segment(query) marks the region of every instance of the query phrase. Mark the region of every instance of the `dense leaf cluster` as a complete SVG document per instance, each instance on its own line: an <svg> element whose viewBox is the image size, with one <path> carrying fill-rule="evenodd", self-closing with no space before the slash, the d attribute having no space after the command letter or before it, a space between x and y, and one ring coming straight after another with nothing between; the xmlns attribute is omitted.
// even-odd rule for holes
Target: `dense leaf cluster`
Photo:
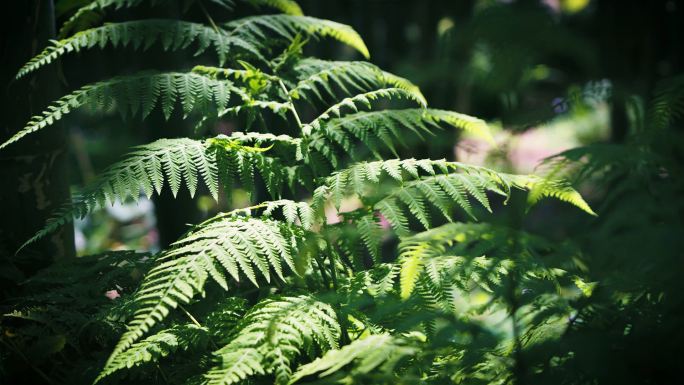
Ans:
<svg viewBox="0 0 684 385"><path fill-rule="evenodd" d="M2 341L51 382L222 384L245 383L524 383L595 383L607 374L581 370L592 346L607 354L614 345L627 350L642 343L637 334L666 321L661 315L681 311L681 300L672 297L672 287L682 286L675 274L663 274L681 246L681 203L668 207L636 207L656 195L665 202L682 191L678 164L669 164L667 151L682 154L659 137L682 108L681 78L663 87L634 142L617 148L583 147L546 160L546 175L511 175L447 160L401 158L401 144L445 128L466 130L492 141L485 121L453 112L427 108L426 100L415 85L365 62L333 62L303 57L301 49L309 38L331 37L369 54L359 35L346 25L304 16L294 2L287 0L242 0L285 12L205 25L174 20L140 20L98 26L109 7L137 7L143 0L100 0L81 3L62 30L63 37L19 70L19 78L71 52L109 44L147 48L160 42L166 50L184 50L195 44L201 52L213 45L219 67L199 66L186 71L149 73L113 78L86 86L62 98L0 148L48 126L75 109L88 105L92 112L117 109L124 119L147 115L159 105L167 118L180 103L186 118L196 119L199 133L227 114L246 116L251 129L259 121L259 132L242 132L205 138L164 139L139 147L83 187L30 242L103 205L161 193L167 184L175 196L184 183L193 196L201 179L215 199L224 194L230 199L236 182L254 199L256 170L273 200L224 213L193 227L169 249L153 256L118 251L59 263L31 279L37 294L24 300L10 317L26 320L26 324L2 322ZM556 243L510 224L462 222L459 217L475 221L475 206L492 211L492 192L514 202L527 193L527 209L547 195L581 208L586 219L595 214L569 182L557 176L603 179L608 198L591 239ZM88 359L64 359L64 366L46 375L38 366L51 355L65 354L65 343ZM662 259L635 259L645 232L662 240ZM513 330L508 336L478 321L479 314L503 311ZM403 99L419 108L385 109L376 99ZM299 112L305 100L319 115L309 122L302 121ZM619 334L591 346L586 340L607 330ZM573 298L563 293L562 287L573 283L583 291ZM635 217L625 229L614 206ZM344 201L355 201L358 208L340 213ZM266 124L263 114L279 115L278 124ZM488 292L488 301L475 303L470 296ZM111 302L102 295L112 289L122 296ZM629 156L634 150L645 154L639 160ZM233 1L213 1L231 7Z"/></svg>

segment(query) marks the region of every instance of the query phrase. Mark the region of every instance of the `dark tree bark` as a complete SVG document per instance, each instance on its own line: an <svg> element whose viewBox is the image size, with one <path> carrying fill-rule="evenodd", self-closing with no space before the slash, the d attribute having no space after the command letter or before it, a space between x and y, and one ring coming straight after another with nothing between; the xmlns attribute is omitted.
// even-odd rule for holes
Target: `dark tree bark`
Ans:
<svg viewBox="0 0 684 385"><path fill-rule="evenodd" d="M70 196L67 156L67 138L63 124L55 124L30 135L0 151L0 242L4 265L18 248L44 226L51 213L60 207ZM15 82L11 81L19 68L42 50L55 35L53 0L26 0L22 1L1 1L0 6L0 31L2 31L0 45L0 74L2 118L0 122L0 141L5 141L24 127L31 117L39 114L54 100L60 97L56 65L47 66L24 79ZM58 259L75 256L73 226L68 223L43 239L27 247L20 257L14 259L14 265L25 274L30 274Z"/></svg>

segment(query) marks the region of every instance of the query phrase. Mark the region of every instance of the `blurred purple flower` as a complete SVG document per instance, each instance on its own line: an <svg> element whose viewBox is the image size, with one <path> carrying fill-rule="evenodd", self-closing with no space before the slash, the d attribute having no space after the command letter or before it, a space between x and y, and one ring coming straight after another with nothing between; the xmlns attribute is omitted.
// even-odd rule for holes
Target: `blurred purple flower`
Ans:
<svg viewBox="0 0 684 385"><path fill-rule="evenodd" d="M534 292L534 290L532 289L523 289L522 292L523 296L525 294L533 294Z"/></svg>
<svg viewBox="0 0 684 385"><path fill-rule="evenodd" d="M566 104L564 99L559 97L554 99L551 104L554 110L554 113L559 114L561 114L567 111L567 104Z"/></svg>

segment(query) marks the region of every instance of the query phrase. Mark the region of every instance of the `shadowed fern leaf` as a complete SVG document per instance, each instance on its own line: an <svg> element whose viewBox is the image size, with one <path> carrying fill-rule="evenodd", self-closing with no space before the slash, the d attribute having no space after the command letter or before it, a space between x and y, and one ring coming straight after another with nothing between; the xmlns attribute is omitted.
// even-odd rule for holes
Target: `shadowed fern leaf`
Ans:
<svg viewBox="0 0 684 385"><path fill-rule="evenodd" d="M338 350L331 350L321 357L308 364L301 366L289 383L293 384L302 378L321 372L317 377L322 378L336 373L348 365L353 365L349 376L356 376L369 373L382 365L395 364L403 358L413 356L418 353L418 349L407 344L400 338L393 337L387 334L369 336L363 339L354 341Z"/></svg>
<svg viewBox="0 0 684 385"><path fill-rule="evenodd" d="M99 206L104 207L108 202L113 205L116 201L125 202L129 196L137 203L141 188L149 199L155 191L158 195L166 182L175 196L179 190L183 179L192 197L197 189L198 180L202 179L215 199L218 200L219 185L230 192L235 179L239 176L248 192L252 189L254 169L258 166L263 173L269 174L273 185L282 185L283 181L278 159L267 161L263 153L264 149L244 146L222 135L202 142L189 139L163 139L140 147L125 160L111 166L109 170L99 175L78 192L73 201L64 205L51 219L48 225L27 242L24 246L38 239L74 218L82 218ZM274 188L273 193L278 193Z"/></svg>
<svg viewBox="0 0 684 385"><path fill-rule="evenodd" d="M221 25L218 32L211 27L202 24L171 20L158 20L152 19L126 22L107 25L79 32L71 37L55 42L26 64L16 75L17 79L26 75L49 63L68 52L91 48L97 45L103 48L110 42L115 48L120 43L125 47L132 44L135 49L148 48L158 41L162 43L165 50L185 49L196 40L199 44L199 48L196 54L201 54L208 46L213 45L219 58L220 65L224 64L232 47L243 49L258 58L264 59L260 51L264 49L263 39L270 32L289 41L294 40L297 31L301 30L314 36L329 36L348 44L359 50L364 56L368 57L368 50L358 34L348 26L330 21L303 16L278 15L245 18Z"/></svg>
<svg viewBox="0 0 684 385"><path fill-rule="evenodd" d="M174 108L179 95L186 117L195 107L204 110L210 105L214 105L218 108L224 108L230 97L231 93L237 93L244 97L243 92L232 85L230 81L213 79L193 73L161 73L159 74L145 74L116 78L88 85L63 97L40 116L35 116L27 126L1 145L0 149L18 140L24 136L52 124L73 110L82 106L89 105L91 114L100 109L104 111L116 106L122 117L133 116L141 109L143 120L157 104L161 104L164 114L168 120Z"/></svg>
<svg viewBox="0 0 684 385"><path fill-rule="evenodd" d="M201 292L207 279L211 278L227 291L228 289L224 268L235 281L241 281L240 272L258 287L254 266L269 283L271 278L270 267L274 270L279 277L283 280L282 260L296 273L292 251L293 243L304 236L291 227L275 221L246 218L229 218L209 223L176 243L175 248L165 254L159 259L161 263L151 270L143 282L135 300L142 305L129 324L129 329L122 337L108 361L108 366L117 361L119 355L125 351L156 323L164 319L167 314L180 303L187 304L194 295Z"/></svg>
<svg viewBox="0 0 684 385"><path fill-rule="evenodd" d="M286 384L290 381L292 373L291 362L302 350L306 351L316 346L323 351L338 348L337 340L341 333L335 312L330 306L305 296L297 297L272 297L261 302L250 310L241 323L234 330L228 344L215 353L221 360L222 365L207 372L210 385L226 385L239 382L255 373L263 374L272 373L275 377L275 384Z"/></svg>

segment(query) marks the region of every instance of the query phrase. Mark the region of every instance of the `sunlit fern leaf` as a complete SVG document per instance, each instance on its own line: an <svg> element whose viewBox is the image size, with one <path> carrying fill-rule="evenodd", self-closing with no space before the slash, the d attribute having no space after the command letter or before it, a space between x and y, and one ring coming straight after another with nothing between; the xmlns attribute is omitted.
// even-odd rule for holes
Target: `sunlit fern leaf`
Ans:
<svg viewBox="0 0 684 385"><path fill-rule="evenodd" d="M239 34L244 36L251 41L262 39L270 32L290 42L294 40L297 33L301 31L306 33L314 37L331 37L355 48L365 57L369 59L369 52L363 41L356 31L346 25L326 20L303 16L281 15L268 15L244 18L221 25L231 31L231 34Z"/></svg>
<svg viewBox="0 0 684 385"><path fill-rule="evenodd" d="M512 185L524 189L529 189L529 193L527 199L528 204L527 211L532 206L545 197L554 197L574 205L586 212L592 215L596 216L596 214L589 206L578 192L567 181L542 178L535 175L518 175L500 174Z"/></svg>
<svg viewBox="0 0 684 385"><path fill-rule="evenodd" d="M382 143L396 155L394 144L395 140L406 147L405 134L401 132L405 129L410 130L422 139L424 134L433 135L432 129L439 129L442 122L452 127L466 129L488 140L492 139L487 126L483 121L463 115L447 111L431 109L405 109L401 110L387 110L355 113L339 118L335 118L321 124L321 130L313 134L310 145L317 149L326 149L331 156L326 156L334 166L338 160L332 148L332 143L336 143L351 156L355 157L354 147L352 138L362 142L372 151L377 158L382 159L375 143Z"/></svg>
<svg viewBox="0 0 684 385"><path fill-rule="evenodd" d="M350 98L346 98L337 104L332 106L309 124L305 125L304 132L322 130L325 123L334 117L342 117L341 109L346 107L358 113L358 105L363 105L371 109L370 101L382 98L392 98L394 95L400 99L404 97L410 100L414 100L424 106L421 98L412 92L397 88L387 88L356 95Z"/></svg>
<svg viewBox="0 0 684 385"><path fill-rule="evenodd" d="M108 361L108 366L117 361L119 355L123 353L151 327L165 318L168 313L180 303L187 304L194 295L202 291L206 280L210 277L226 290L228 289L224 268L235 280L240 281L242 273L254 284L258 286L254 267L270 283L270 267L282 278L281 258L295 273L291 242L297 240L297 233L285 225L277 221L248 218L228 218L208 223L174 244L174 248L161 256L158 264L144 279L134 301L140 305L129 325L128 331L122 336Z"/></svg>
<svg viewBox="0 0 684 385"><path fill-rule="evenodd" d="M118 356L114 361L107 364L98 377L95 382L97 382L115 372L142 365L150 361L158 361L159 358L167 356L179 349L185 350L196 347L206 347L209 340L209 330L205 328L200 328L193 324L187 324L183 325L177 325L169 329L161 331L145 339L130 346L131 347Z"/></svg>
<svg viewBox="0 0 684 385"><path fill-rule="evenodd" d="M237 93L242 95L242 91L235 87L227 80L220 81L211 79L192 73L173 73L144 74L115 78L85 86L58 100L44 112L42 116L35 116L25 128L21 130L0 146L1 149L27 135L54 123L75 109L89 104L91 113L100 109L106 111L115 104L124 119L130 113L132 117L141 108L143 120L159 102L167 119L173 111L179 91L181 95L181 102L186 114L200 104L207 105L220 101L228 100L231 93Z"/></svg>
<svg viewBox="0 0 684 385"><path fill-rule="evenodd" d="M364 194L365 186L371 182L376 185L382 176L386 175L400 185L386 194L379 194L379 200L374 206L390 223L401 237L408 234L408 221L400 202L408 206L408 211L420 221L425 228L430 228L430 216L425 201L436 206L449 222L453 220L450 214L452 206L457 205L472 215L471 206L468 200L468 193L472 194L482 205L489 209L488 200L484 190L492 188L496 192L503 192L507 197L510 193L509 184L502 175L487 169L455 162L407 159L359 163L337 172L327 179L326 184L331 191L334 204L338 208L343 196L350 190L356 192L361 198ZM401 174L402 169L407 171L415 180L404 181ZM418 168L431 171L432 175L420 178ZM372 181L367 170L377 170L376 181ZM467 172L462 174L449 172L454 170Z"/></svg>
<svg viewBox="0 0 684 385"><path fill-rule="evenodd" d="M425 113L437 122L442 121L451 126L463 129L476 135L486 140L496 147L496 144L490 132L489 127L483 120L466 115L444 110L428 109Z"/></svg>
<svg viewBox="0 0 684 385"><path fill-rule="evenodd" d="M381 71L384 82L386 87L391 87L404 89L417 95L423 100L423 104L427 106L427 101L421 92L418 86L412 83L408 80L393 74L385 71Z"/></svg>
<svg viewBox="0 0 684 385"><path fill-rule="evenodd" d="M403 339L394 337L387 334L378 335L370 335L363 339L354 341L338 350L332 350L308 364L301 366L294 375L288 384L292 384L305 377L318 373L320 379L343 370L347 365L351 366L350 375L350 380L354 377L369 373L379 367L388 363L396 363L403 358L416 355L420 350L407 344Z"/></svg>
<svg viewBox="0 0 684 385"><path fill-rule="evenodd" d="M219 185L230 189L238 175L244 183L256 167L270 167L267 172L277 179L280 175L280 167L277 160L269 162L264 161L263 149L243 146L225 136L221 136L203 141L197 141L189 139L163 139L147 145L140 146L124 160L111 166L108 170L96 177L80 190L72 201L63 205L52 217L46 227L26 242L25 246L75 218L83 218L98 206L103 207L108 203L113 204L117 201L124 202L130 197L137 203L141 188L149 199L155 192L159 194L166 180L175 197L179 189L183 179L192 197L197 189L198 179L202 179L214 198L218 200ZM241 161L234 161L239 157Z"/></svg>
<svg viewBox="0 0 684 385"><path fill-rule="evenodd" d="M313 104L312 96L316 96L317 100L324 102L327 97L336 97L334 90L336 86L347 95L353 95L353 92L363 92L383 88L382 73L376 66L363 62L330 62L317 59L307 58L297 62L294 68L300 81L288 93L294 98L302 97Z"/></svg>
<svg viewBox="0 0 684 385"><path fill-rule="evenodd" d="M546 259L559 258L566 260L577 254L570 245L559 248L540 237L489 224L452 223L403 239L400 245L401 281L401 295L405 300L412 295L420 278L425 277L423 282L432 298L436 298L445 311L453 311L453 293L455 288L464 299L469 297L468 281L472 281L484 290L492 292L494 286L501 286L503 278L514 268L527 272L524 280L541 279L551 279L559 290L559 286L556 277L564 274L563 270L547 267L539 255L544 254Z"/></svg>
<svg viewBox="0 0 684 385"><path fill-rule="evenodd" d="M302 351L316 346L323 351L338 348L337 341L341 332L334 310L328 305L305 296L295 297L284 297L274 296L261 301L250 310L228 339L228 344L215 353L221 361L221 365L211 369L205 376L211 385L225 385L239 382L255 374L273 374L276 379L275 384L287 384L291 378L291 363Z"/></svg>

